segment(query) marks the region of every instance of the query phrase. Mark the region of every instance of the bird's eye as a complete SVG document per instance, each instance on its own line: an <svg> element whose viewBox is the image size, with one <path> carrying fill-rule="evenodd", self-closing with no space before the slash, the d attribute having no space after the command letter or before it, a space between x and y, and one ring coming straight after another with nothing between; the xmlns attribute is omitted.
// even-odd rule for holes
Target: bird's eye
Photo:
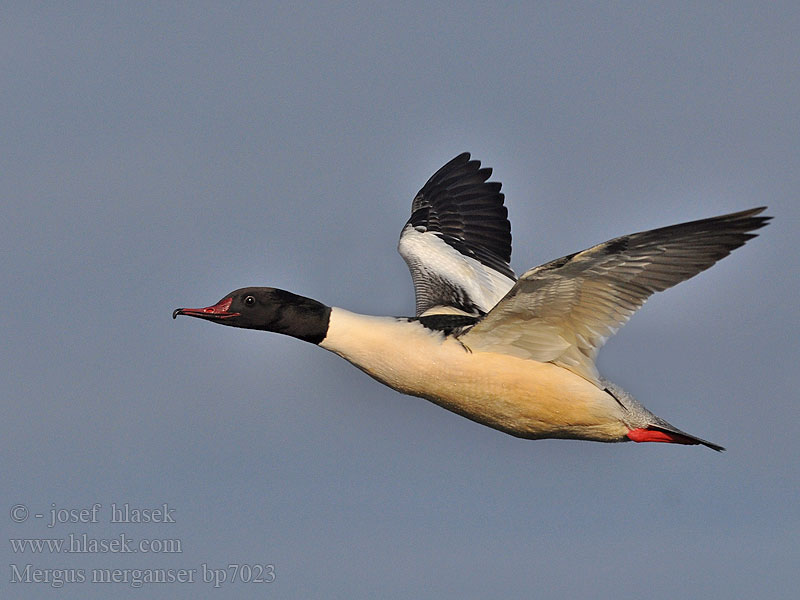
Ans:
<svg viewBox="0 0 800 600"><path fill-rule="evenodd" d="M255 304L255 300L254 296L250 295L245 298L244 302L246 306L252 306Z"/></svg>

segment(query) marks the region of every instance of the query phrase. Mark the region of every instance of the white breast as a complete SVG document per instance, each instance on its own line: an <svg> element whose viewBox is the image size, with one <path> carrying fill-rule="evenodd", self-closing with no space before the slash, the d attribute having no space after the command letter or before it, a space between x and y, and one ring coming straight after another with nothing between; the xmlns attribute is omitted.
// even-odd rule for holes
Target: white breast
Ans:
<svg viewBox="0 0 800 600"><path fill-rule="evenodd" d="M358 315L339 308L332 308L328 333L320 346L341 356L377 380L402 393L425 398L445 408L478 422L514 435L527 438L558 437L612 441L622 438L628 430L620 420L619 407L609 395L585 379L554 365L497 353L471 352L457 340L426 328L418 322L385 317Z"/></svg>

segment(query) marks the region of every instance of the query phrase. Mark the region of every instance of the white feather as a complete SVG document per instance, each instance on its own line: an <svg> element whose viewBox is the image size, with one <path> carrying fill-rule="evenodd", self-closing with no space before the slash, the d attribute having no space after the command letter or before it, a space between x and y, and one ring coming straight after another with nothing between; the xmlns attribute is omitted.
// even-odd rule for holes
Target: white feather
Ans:
<svg viewBox="0 0 800 600"><path fill-rule="evenodd" d="M408 224L403 230L397 249L408 265L411 272L417 294L417 305L418 315L447 312L447 310L436 310L420 304L420 299L440 296L433 288L442 280L462 291L469 301L485 313L492 309L514 285L513 280L476 260L462 254L431 232L420 232Z"/></svg>

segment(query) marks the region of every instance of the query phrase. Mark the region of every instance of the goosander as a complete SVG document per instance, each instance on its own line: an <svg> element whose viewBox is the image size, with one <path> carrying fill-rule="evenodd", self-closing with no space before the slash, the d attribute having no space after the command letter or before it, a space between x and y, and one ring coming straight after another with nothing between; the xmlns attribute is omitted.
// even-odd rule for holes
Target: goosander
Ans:
<svg viewBox="0 0 800 600"><path fill-rule="evenodd" d="M492 172L464 152L447 163L427 181L412 202L412 213L401 233L398 250L410 269L416 296L415 317L366 316L275 288L248 287L235 290L207 308L177 308L172 314L195 317L229 326L270 331L292 336L336 353L378 381L402 393L420 397L477 422L518 437L531 439L556 438L611 442L662 442L705 446L721 452L723 447L682 431L649 411L631 395L599 375L594 361L600 348L654 292L662 291L705 270L750 239L772 217L758 216L766 207L762 207L622 236L530 269L517 278L511 268L511 231L500 183L487 181Z"/></svg>

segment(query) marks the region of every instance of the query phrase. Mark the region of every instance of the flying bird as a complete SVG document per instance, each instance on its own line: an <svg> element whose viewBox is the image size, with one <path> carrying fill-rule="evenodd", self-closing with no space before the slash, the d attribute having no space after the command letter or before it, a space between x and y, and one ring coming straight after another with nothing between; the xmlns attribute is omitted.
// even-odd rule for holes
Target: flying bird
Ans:
<svg viewBox="0 0 800 600"><path fill-rule="evenodd" d="M378 381L402 393L420 397L477 422L518 437L532 439L555 438L613 442L663 442L705 446L721 452L723 447L682 431L651 412L629 394L600 375L594 363L599 349L654 292L665 290L705 270L753 237L772 217L762 216L763 207L626 235L530 269L517 278L511 267L511 231L500 183L488 181L492 172L464 152L436 171L413 199L411 216L403 228L397 248L411 271L417 308L414 317L366 316L271 287L246 287L228 293L216 304L203 308L177 308L172 314L191 316L229 326L270 331L292 336L336 353Z"/></svg>

